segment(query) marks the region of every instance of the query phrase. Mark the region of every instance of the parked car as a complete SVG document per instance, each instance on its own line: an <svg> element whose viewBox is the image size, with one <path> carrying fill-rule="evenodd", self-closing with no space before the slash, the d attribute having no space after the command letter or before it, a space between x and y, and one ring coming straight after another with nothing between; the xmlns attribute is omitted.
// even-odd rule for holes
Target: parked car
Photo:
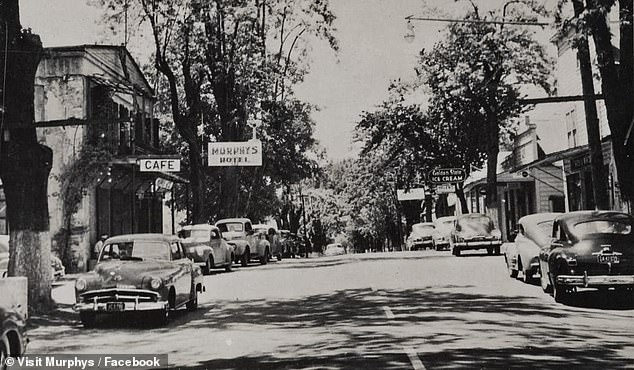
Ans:
<svg viewBox="0 0 634 370"><path fill-rule="evenodd" d="M23 355L26 349L27 344L26 323L25 319L17 312L6 307L0 306L0 369L5 369L5 360L9 357L19 357Z"/></svg>
<svg viewBox="0 0 634 370"><path fill-rule="evenodd" d="M540 251L541 282L542 288L548 292L552 291L556 302L562 302L579 287L604 289L615 288L630 291L634 290L634 234L632 230L634 219L628 214L611 211L577 211L560 215L554 220L551 243Z"/></svg>
<svg viewBox="0 0 634 370"><path fill-rule="evenodd" d="M423 223L417 223L412 225L412 230L406 241L406 244L409 250L416 250L422 248L431 248L433 244L432 235L435 229L434 223L429 222L425 222Z"/></svg>
<svg viewBox="0 0 634 370"><path fill-rule="evenodd" d="M500 253L501 238L501 234L499 230L495 228L493 222L487 215L475 213L458 216L456 220L450 236L450 247L454 256L460 256L461 252L465 250L473 250L486 249L489 255Z"/></svg>
<svg viewBox="0 0 634 370"><path fill-rule="evenodd" d="M0 235L0 277L6 277L8 271L9 253L9 235ZM60 279L65 276L65 268L63 265L61 260L55 255L51 255L51 268L52 280L56 281Z"/></svg>
<svg viewBox="0 0 634 370"><path fill-rule="evenodd" d="M509 238L510 243L503 243L503 252L509 273L512 278L516 278L521 270L524 282L529 283L533 281L534 276L540 272L539 263L539 254L542 248L550 243L550 236L554 219L562 213L537 213L525 216L519 219L517 229Z"/></svg>
<svg viewBox="0 0 634 370"><path fill-rule="evenodd" d="M251 259L255 258L259 259L260 263L264 264L268 263L271 254L270 249L270 243L266 239L256 235L255 231L249 218L230 218L217 221L215 225L219 228L223 235L230 243L235 245L235 258L242 266L246 266Z"/></svg>
<svg viewBox="0 0 634 370"><path fill-rule="evenodd" d="M283 257L290 258L294 258L296 251L294 247L294 241L292 240L290 231L282 229L283 230L279 230L280 239L280 243L282 247L283 252Z"/></svg>
<svg viewBox="0 0 634 370"><path fill-rule="evenodd" d="M270 246L270 255L276 257L278 261L281 261L283 257L283 247L280 234L275 228L269 225L261 224L252 225L257 234L258 233L264 235L269 242Z"/></svg>
<svg viewBox="0 0 634 370"><path fill-rule="evenodd" d="M432 235L432 242L434 250L440 250L449 249L451 230L453 229L456 216L448 216L446 217L441 217L435 220L434 225L435 226L434 231Z"/></svg>
<svg viewBox="0 0 634 370"><path fill-rule="evenodd" d="M212 268L224 268L228 272L232 271L232 266L235 258L234 253L235 246L228 243L222 237L220 230L216 226L207 224L185 225L178 233L188 258L201 267L203 274L209 274Z"/></svg>
<svg viewBox="0 0 634 370"><path fill-rule="evenodd" d="M79 312L80 318L84 326L89 327L93 325L97 314L108 313L126 313L140 311L152 313L161 324L167 323L169 312L185 306L190 310L196 310L198 303L198 294L204 291L203 278L200 267L187 258L180 239L176 236L157 234L130 234L112 237L106 240L100 252L94 271L80 275L75 282L76 303L73 308Z"/></svg>
<svg viewBox="0 0 634 370"><path fill-rule="evenodd" d="M344 247L339 243L332 243L327 245L324 251L324 255L327 256L333 256L346 254L346 251Z"/></svg>

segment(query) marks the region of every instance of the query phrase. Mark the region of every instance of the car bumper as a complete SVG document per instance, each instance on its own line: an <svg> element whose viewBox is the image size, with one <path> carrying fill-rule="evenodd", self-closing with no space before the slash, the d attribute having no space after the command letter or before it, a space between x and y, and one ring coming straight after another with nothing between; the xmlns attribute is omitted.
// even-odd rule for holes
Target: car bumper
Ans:
<svg viewBox="0 0 634 370"><path fill-rule="evenodd" d="M112 313L121 312L148 311L169 309L169 303L166 301L159 301L157 302L123 302L125 307L121 310L109 310L107 306L108 302L90 303L78 303L74 305L73 309L78 312Z"/></svg>
<svg viewBox="0 0 634 370"><path fill-rule="evenodd" d="M488 247L495 247L501 245L501 241L497 240L483 240L481 241L463 241L454 243L454 248L458 248L462 250L471 249L480 249Z"/></svg>
<svg viewBox="0 0 634 370"><path fill-rule="evenodd" d="M629 285L634 286L634 275L603 275L589 276L586 274L582 275L558 275L556 278L556 283L562 285L586 287L617 286Z"/></svg>

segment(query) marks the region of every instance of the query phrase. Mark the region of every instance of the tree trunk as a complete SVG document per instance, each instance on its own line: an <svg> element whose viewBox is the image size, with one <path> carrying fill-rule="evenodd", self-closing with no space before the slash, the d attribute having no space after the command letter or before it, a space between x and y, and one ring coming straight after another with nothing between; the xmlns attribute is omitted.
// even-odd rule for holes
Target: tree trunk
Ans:
<svg viewBox="0 0 634 370"><path fill-rule="evenodd" d="M48 178L52 164L52 150L38 143L34 126L34 108L33 103L35 74L43 51L40 39L37 35L20 31L18 0L0 0L0 24L5 25L0 31L0 41L8 46L8 54L4 54L4 49L0 50L0 65L4 66L6 61L6 73L0 75L1 86L7 86L3 93L4 111L2 122L8 135L8 141L3 141L4 133L0 131L0 176L3 182L7 205L7 218L10 228L10 256L8 270L9 276L26 276L28 280L28 300L30 312L41 312L50 309L52 305L51 292L51 243L49 233L49 221L47 192Z"/></svg>
<svg viewBox="0 0 634 370"><path fill-rule="evenodd" d="M487 148L486 152L487 158L487 177L486 207L490 209L493 208L497 208L498 204L497 189L497 165L499 150L499 128L497 118L494 114L490 114L487 119L489 121L487 127L489 131L487 137Z"/></svg>
<svg viewBox="0 0 634 370"><path fill-rule="evenodd" d="M467 201L465 196L464 191L463 183L457 183L455 186L455 191L460 203L461 214L468 214L469 212Z"/></svg>
<svg viewBox="0 0 634 370"><path fill-rule="evenodd" d="M628 1L620 1L621 9L621 31L625 32L620 44L626 48L621 53L630 53L622 56L623 64L620 71L625 72L620 77L616 66L611 39L611 33L603 16L597 16L591 20L590 25L595 45L608 121L611 132L614 156L621 192L624 197L629 200L634 199L634 146L632 133L626 142L625 142L632 119L632 48L631 44L632 40L632 0ZM588 8L595 9L599 6L596 0L588 0Z"/></svg>

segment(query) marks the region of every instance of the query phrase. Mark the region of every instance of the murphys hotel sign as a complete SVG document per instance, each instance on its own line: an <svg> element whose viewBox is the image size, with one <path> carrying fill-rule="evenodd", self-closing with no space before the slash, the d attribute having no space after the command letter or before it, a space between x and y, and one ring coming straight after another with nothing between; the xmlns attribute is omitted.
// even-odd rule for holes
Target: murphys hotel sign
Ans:
<svg viewBox="0 0 634 370"><path fill-rule="evenodd" d="M208 166L262 166L262 144L260 140L250 140L245 142L214 142L208 144Z"/></svg>

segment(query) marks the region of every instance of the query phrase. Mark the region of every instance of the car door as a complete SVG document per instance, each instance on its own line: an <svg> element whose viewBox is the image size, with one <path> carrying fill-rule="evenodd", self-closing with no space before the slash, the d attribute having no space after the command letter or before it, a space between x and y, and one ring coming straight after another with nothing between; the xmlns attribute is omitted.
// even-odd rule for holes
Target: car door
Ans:
<svg viewBox="0 0 634 370"><path fill-rule="evenodd" d="M255 236L254 231L250 222L249 223L248 221L244 223L244 230L246 237L247 242L249 245L251 249L251 255L256 254L258 253L257 246L257 242Z"/></svg>
<svg viewBox="0 0 634 370"><path fill-rule="evenodd" d="M191 290L192 262L186 257L184 249L180 241L171 241L170 246L172 260L179 268L177 274L175 275L173 284L176 291L176 307L186 302L190 299Z"/></svg>
<svg viewBox="0 0 634 370"><path fill-rule="evenodd" d="M559 224L556 219L553 223L551 238L551 242L543 245L540 251L539 257L541 274L547 277L549 273L548 260L549 255L551 250L551 243L552 241L556 240L559 233Z"/></svg>
<svg viewBox="0 0 634 370"><path fill-rule="evenodd" d="M223 244L221 242L221 236L220 232L216 229L210 229L210 244L212 251L215 263L219 265L224 265L227 263L227 259L226 252L223 248Z"/></svg>

